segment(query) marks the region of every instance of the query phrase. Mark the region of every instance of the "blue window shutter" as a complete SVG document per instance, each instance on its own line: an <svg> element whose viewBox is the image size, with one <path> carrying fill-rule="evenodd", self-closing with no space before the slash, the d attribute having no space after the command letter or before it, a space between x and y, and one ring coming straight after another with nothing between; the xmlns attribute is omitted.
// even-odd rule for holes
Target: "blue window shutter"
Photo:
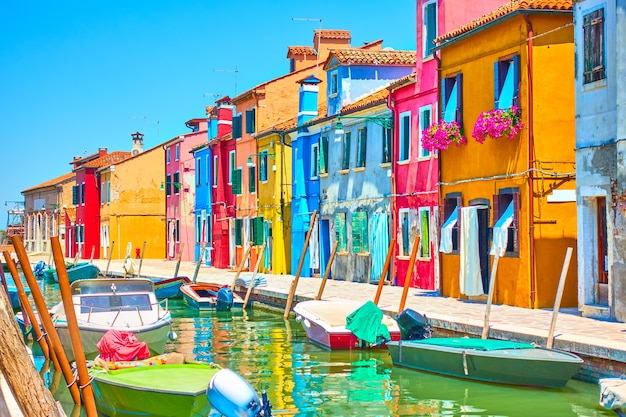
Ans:
<svg viewBox="0 0 626 417"><path fill-rule="evenodd" d="M513 90L513 105L520 107L520 99L519 95L520 85L520 55L515 55L513 58L514 83Z"/></svg>
<svg viewBox="0 0 626 417"><path fill-rule="evenodd" d="M457 104L455 117L455 121L462 127L463 115L463 98L462 74L457 74L456 76L457 100Z"/></svg>
<svg viewBox="0 0 626 417"><path fill-rule="evenodd" d="M500 74L499 73L500 64L499 61L495 61L497 62L494 62L494 109L498 109L499 107L500 86L499 79Z"/></svg>
<svg viewBox="0 0 626 417"><path fill-rule="evenodd" d="M246 133L250 134L255 132L255 111L256 110L252 109L251 110L247 110L245 113L246 121Z"/></svg>
<svg viewBox="0 0 626 417"><path fill-rule="evenodd" d="M76 186L72 186L72 203L73 205L77 205L78 203L78 186L74 185Z"/></svg>
<svg viewBox="0 0 626 417"><path fill-rule="evenodd" d="M444 115L448 99L447 95L446 86L446 78L442 78L441 81L441 107L442 117L443 119L443 113Z"/></svg>
<svg viewBox="0 0 626 417"><path fill-rule="evenodd" d="M436 24L437 12L436 3L432 3L427 5L426 14L427 21L426 48L426 56L431 55L434 47L434 40L437 36L436 31Z"/></svg>

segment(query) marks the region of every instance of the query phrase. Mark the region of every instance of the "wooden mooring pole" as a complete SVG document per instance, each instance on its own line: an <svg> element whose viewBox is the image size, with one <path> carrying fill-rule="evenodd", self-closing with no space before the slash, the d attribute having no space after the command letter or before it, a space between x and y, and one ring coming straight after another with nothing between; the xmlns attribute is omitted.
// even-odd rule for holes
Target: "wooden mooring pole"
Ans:
<svg viewBox="0 0 626 417"><path fill-rule="evenodd" d="M547 349L552 349L554 341L554 336L556 325L558 315L559 311L565 283L568 271L573 250L573 247L568 247L566 252L566 256L563 265L560 277L553 313L546 346Z"/></svg>
<svg viewBox="0 0 626 417"><path fill-rule="evenodd" d="M245 252L239 265L238 266L237 270L232 282L231 286L231 290L235 291L234 290L236 283L236 282L240 275L249 256L254 243L250 242Z"/></svg>
<svg viewBox="0 0 626 417"><path fill-rule="evenodd" d="M488 292L488 297L485 315L482 335L482 339L487 339L489 331L489 325L491 306L492 305L496 278L499 259L500 248L496 248L496 252L494 256Z"/></svg>
<svg viewBox="0 0 626 417"><path fill-rule="evenodd" d="M184 242L181 242L179 248L179 254L175 269L174 276L175 277L179 276L178 275L179 270L181 261L182 259L184 247Z"/></svg>
<svg viewBox="0 0 626 417"><path fill-rule="evenodd" d="M400 313L404 310L405 306L406 298L407 298L410 285L411 278L420 241L420 235L416 236L416 237L410 258L404 283L403 292L400 303L398 313Z"/></svg>
<svg viewBox="0 0 626 417"><path fill-rule="evenodd" d="M395 238L391 240L389 245L387 254L383 269L378 283L377 292L374 300L374 304L378 305L387 274L388 274L394 247L396 242Z"/></svg>
<svg viewBox="0 0 626 417"><path fill-rule="evenodd" d="M243 308L247 307L250 296L255 283L258 270L262 257L263 256L258 254L250 284L249 283L248 287L244 301ZM266 246L266 243L263 243L259 252L261 254L262 254Z"/></svg>
<svg viewBox="0 0 626 417"><path fill-rule="evenodd" d="M338 249L339 241L336 241L333 248L330 258L326 266L326 269L321 284L320 282L320 287L316 296L314 300L321 300L323 292L325 288L326 283L330 274L332 265Z"/></svg>

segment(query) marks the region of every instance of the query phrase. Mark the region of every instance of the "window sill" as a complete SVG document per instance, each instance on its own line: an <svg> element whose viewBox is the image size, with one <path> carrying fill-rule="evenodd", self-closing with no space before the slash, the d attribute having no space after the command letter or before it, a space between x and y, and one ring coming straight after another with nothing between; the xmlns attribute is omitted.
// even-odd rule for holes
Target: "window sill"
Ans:
<svg viewBox="0 0 626 417"><path fill-rule="evenodd" d="M423 63L428 62L434 59L434 55L432 54L422 57L422 61Z"/></svg>
<svg viewBox="0 0 626 417"><path fill-rule="evenodd" d="M583 92L589 92L595 90L595 89L604 88L607 86L607 78L599 80L585 84L583 84L582 87Z"/></svg>
<svg viewBox="0 0 626 417"><path fill-rule="evenodd" d="M357 167L352 169L354 170L352 171L357 172L361 172L365 171L366 168L364 167Z"/></svg>
<svg viewBox="0 0 626 417"><path fill-rule="evenodd" d="M319 174L319 177L321 178L325 178L329 176L329 174L327 173L323 173Z"/></svg>
<svg viewBox="0 0 626 417"><path fill-rule="evenodd" d="M346 175L344 174L349 174L350 170L349 168L348 169L344 169L337 171L340 173L338 174Z"/></svg>
<svg viewBox="0 0 626 417"><path fill-rule="evenodd" d="M370 256L370 252L369 251L367 252L358 252L355 254L359 257L368 257Z"/></svg>
<svg viewBox="0 0 626 417"><path fill-rule="evenodd" d="M418 161L427 161L431 159L432 158L436 158L437 156L436 152L434 155L420 156L418 159Z"/></svg>
<svg viewBox="0 0 626 417"><path fill-rule="evenodd" d="M407 256L403 255L398 255L397 258L399 260L405 261L409 261L410 260L410 256L406 255Z"/></svg>
<svg viewBox="0 0 626 417"><path fill-rule="evenodd" d="M345 251L341 251L343 252L337 252L337 254L335 255L340 256L348 256L349 254L349 252Z"/></svg>
<svg viewBox="0 0 626 417"><path fill-rule="evenodd" d="M380 166L382 168L388 168L392 166L391 162L383 162L385 163L381 163Z"/></svg>
<svg viewBox="0 0 626 417"><path fill-rule="evenodd" d="M398 161L397 164L400 165L407 165L411 162L410 159L408 159L406 160Z"/></svg>

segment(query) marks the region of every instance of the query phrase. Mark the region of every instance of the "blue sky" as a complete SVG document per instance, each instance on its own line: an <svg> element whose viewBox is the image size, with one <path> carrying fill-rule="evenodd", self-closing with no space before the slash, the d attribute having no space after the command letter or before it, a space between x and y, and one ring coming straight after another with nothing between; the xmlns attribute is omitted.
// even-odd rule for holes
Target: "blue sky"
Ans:
<svg viewBox="0 0 626 417"><path fill-rule="evenodd" d="M186 0L174 1L120 0L37 1L6 1L0 3L0 140L3 158L0 167L0 230L5 228L7 216L5 202L24 200L21 191L69 172L72 157L95 153L99 149L130 151L132 131L144 132L144 147L149 148L190 130L184 126L189 119L205 116L205 106L214 104L215 97L240 93L258 84L288 72L287 47L293 45L312 45L314 29L322 28L351 30L353 47L379 39L384 39L383 47L415 50L415 0L395 0L383 2L320 0L311 3L291 0L246 1Z"/></svg>

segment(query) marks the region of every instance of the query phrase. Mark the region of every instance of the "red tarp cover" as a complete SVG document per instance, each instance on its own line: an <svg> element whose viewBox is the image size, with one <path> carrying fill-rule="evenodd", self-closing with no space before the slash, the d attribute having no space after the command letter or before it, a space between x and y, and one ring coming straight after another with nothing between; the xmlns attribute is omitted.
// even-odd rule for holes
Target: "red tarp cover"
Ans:
<svg viewBox="0 0 626 417"><path fill-rule="evenodd" d="M124 332L117 330L109 330L102 336L101 340L97 343L97 347L100 353L100 357L105 361L128 361L145 359L150 356L149 350L145 342L139 342L132 332Z"/></svg>

